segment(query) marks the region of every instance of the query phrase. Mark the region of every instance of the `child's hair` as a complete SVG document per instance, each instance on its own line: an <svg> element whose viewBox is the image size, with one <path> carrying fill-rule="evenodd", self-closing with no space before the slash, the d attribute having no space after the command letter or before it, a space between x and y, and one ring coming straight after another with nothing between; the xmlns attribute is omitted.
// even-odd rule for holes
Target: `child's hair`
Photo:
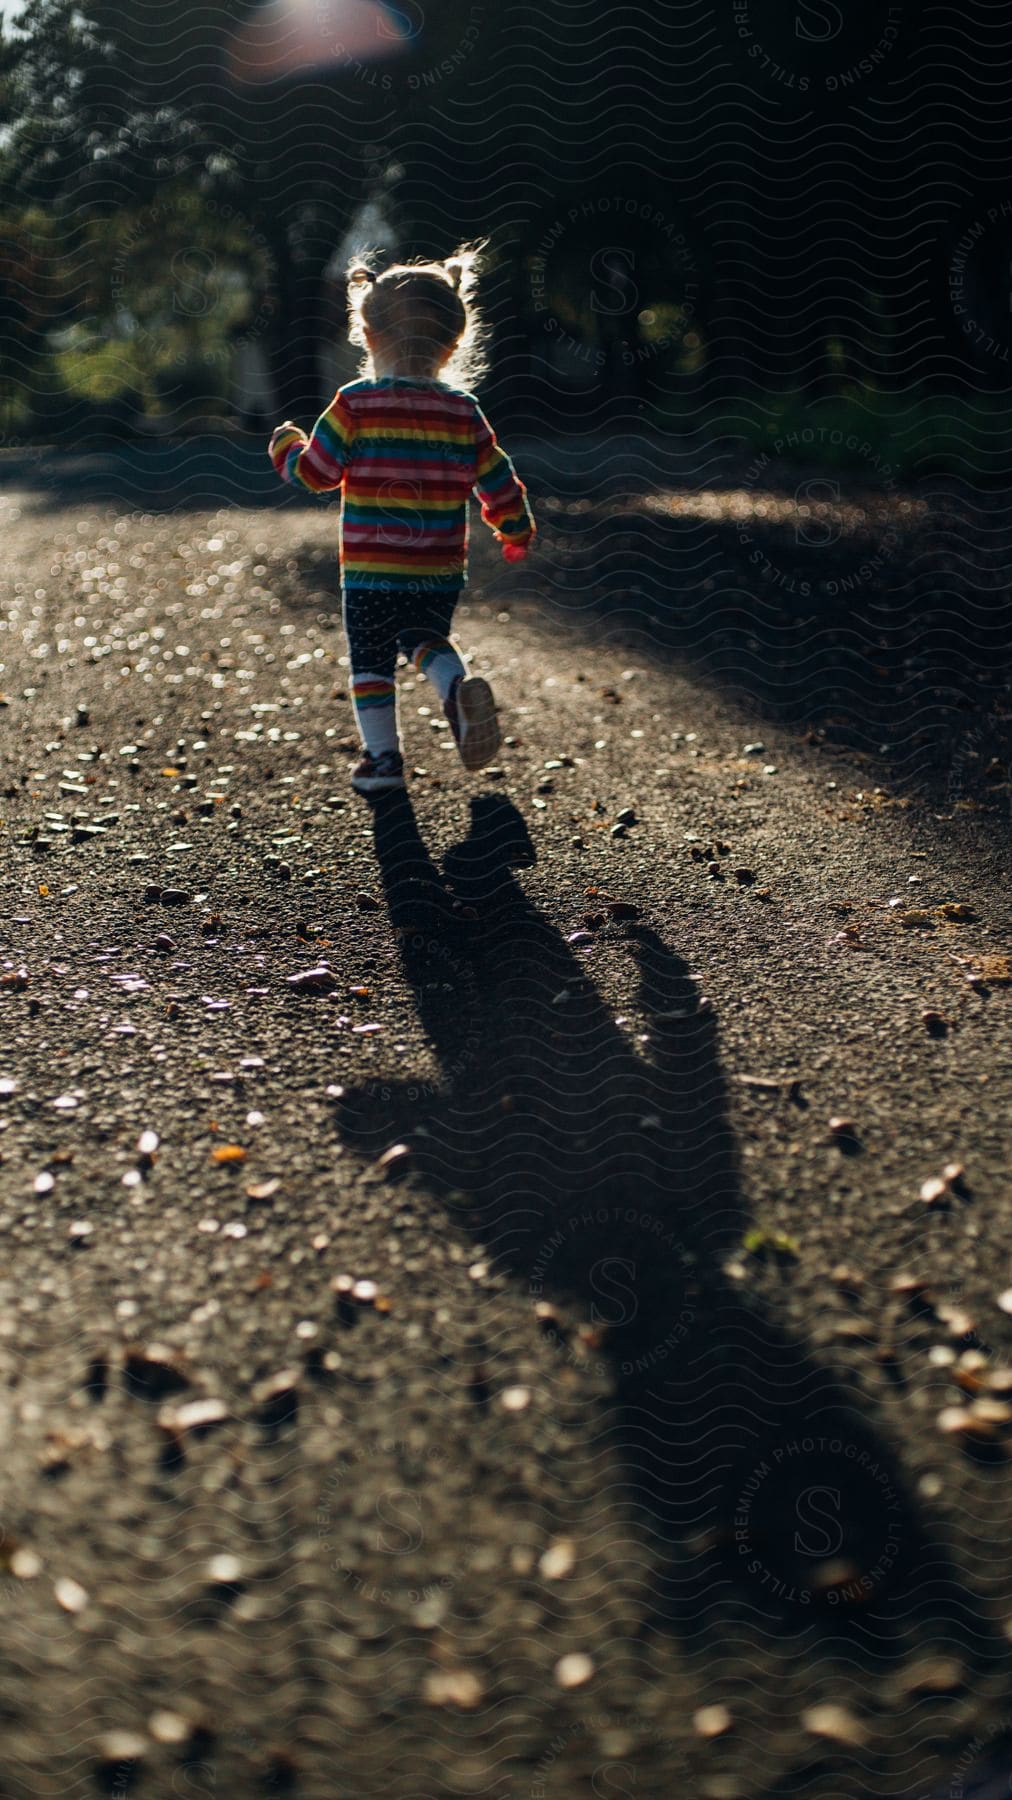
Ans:
<svg viewBox="0 0 1012 1800"><path fill-rule="evenodd" d="M471 298L477 281L481 245L462 246L445 261L397 264L377 274L370 254L355 256L348 268L349 339L366 352L362 373L369 377L375 373L365 331L391 344L398 371L411 379L437 378L448 385L468 389L476 385L485 371L483 351L484 327ZM445 352L453 352L444 365Z"/></svg>

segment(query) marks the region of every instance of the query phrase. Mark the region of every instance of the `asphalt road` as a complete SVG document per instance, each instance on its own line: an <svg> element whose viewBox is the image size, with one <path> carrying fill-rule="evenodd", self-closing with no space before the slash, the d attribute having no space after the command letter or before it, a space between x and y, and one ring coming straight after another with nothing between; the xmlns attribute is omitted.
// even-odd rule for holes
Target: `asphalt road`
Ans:
<svg viewBox="0 0 1012 1800"><path fill-rule="evenodd" d="M6 596L0 638L0 1172L2 1421L0 1708L3 1800L112 1794L542 1800L555 1796L868 1797L1007 1793L1012 1639L1010 1222L1008 789L921 795L859 758L752 713L688 664L625 646L605 615L556 605L551 538L517 574L480 549L459 636L499 696L507 739L497 769L465 776L429 692L401 672L411 795L370 810L347 786L353 739L325 508L207 509L62 484L41 468L5 505Z"/></svg>

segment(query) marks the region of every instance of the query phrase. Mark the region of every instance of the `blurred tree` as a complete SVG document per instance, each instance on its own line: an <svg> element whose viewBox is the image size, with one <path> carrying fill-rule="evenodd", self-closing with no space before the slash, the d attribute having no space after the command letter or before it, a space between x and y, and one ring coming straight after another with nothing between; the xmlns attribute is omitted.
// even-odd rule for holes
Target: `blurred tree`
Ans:
<svg viewBox="0 0 1012 1800"><path fill-rule="evenodd" d="M322 405L316 362L322 273L366 186L366 162L350 150L351 109L337 105L333 86L303 81L296 104L290 80L253 92L236 89L225 67L224 40L233 18L228 7L148 8L138 0L31 0L17 26L0 37L0 206L45 206L60 225L58 254L66 268L79 270L78 284L64 283L68 324L93 300L88 273L103 236L98 227L122 209L153 207L163 195L190 187L204 205L194 211L191 244L173 243L175 257L215 254L205 226L215 215L223 233L237 225L250 236L271 276L260 297L273 352L280 404L285 412L311 414Z"/></svg>
<svg viewBox="0 0 1012 1800"><path fill-rule="evenodd" d="M272 346L280 409L306 420L322 402L318 344L336 325L327 266L364 201L380 193L397 216L407 254L447 253L461 238L490 237L488 300L500 388L537 416L560 390L558 355L545 376L547 319L596 372L586 394L634 417L648 397L701 393L748 394L795 387L812 399L862 381L905 383L941 369L1001 383L1005 352L972 339L945 291L963 232L974 232L1012 131L996 98L978 120L919 75L914 6L796 0L780 11L755 2L601 6L594 0L446 0L321 0L287 13L281 0L30 0L17 25L0 32L0 203L7 216L7 291L12 292L16 208L34 208L25 225L37 256L60 258L49 285L68 324L93 316L97 229L122 208L136 216L170 193L194 192L192 264L214 251L215 227L244 231L267 270L257 302L262 340ZM965 267L966 308L997 343L1007 298L986 299L1007 261L1001 217ZM377 16L375 54L352 54L341 35L353 5L356 22ZM965 36L953 24L927 46L957 67ZM45 336L32 338L22 293L17 355L40 357ZM235 58L234 34L253 23L259 62ZM59 222L57 238L38 236L38 208ZM14 334L16 307L7 300L4 330ZM976 77L959 65L967 93Z"/></svg>
<svg viewBox="0 0 1012 1800"><path fill-rule="evenodd" d="M2 405L10 423L16 425L30 414L34 395L52 380L52 363L47 333L65 314L70 300L68 272L61 258L61 236L57 222L40 206L16 209L0 208L0 369L6 377Z"/></svg>

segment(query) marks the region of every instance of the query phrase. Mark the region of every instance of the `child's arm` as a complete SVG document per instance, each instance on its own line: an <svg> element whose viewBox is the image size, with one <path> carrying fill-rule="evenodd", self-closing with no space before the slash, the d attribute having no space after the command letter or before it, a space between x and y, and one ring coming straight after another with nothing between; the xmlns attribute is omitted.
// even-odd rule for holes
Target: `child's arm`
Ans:
<svg viewBox="0 0 1012 1800"><path fill-rule="evenodd" d="M523 483L517 476L511 460L498 443L493 430L480 408L476 404L476 480L473 488L481 503L481 517L493 530L507 560L517 560L523 556L536 528Z"/></svg>
<svg viewBox="0 0 1012 1800"><path fill-rule="evenodd" d="M317 422L309 439L299 427L288 421L276 428L271 438L268 453L277 472L287 481L316 494L340 488L354 434L354 419L340 390Z"/></svg>

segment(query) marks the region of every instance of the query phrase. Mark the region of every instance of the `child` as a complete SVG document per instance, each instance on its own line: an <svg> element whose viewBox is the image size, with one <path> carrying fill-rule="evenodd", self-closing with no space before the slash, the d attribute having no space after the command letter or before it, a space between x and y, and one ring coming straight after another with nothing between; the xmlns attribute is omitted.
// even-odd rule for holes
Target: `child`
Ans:
<svg viewBox="0 0 1012 1800"><path fill-rule="evenodd" d="M355 790L374 795L405 786L395 707L395 667L399 648L436 687L465 767L478 770L495 756L500 736L492 690L483 678L470 676L450 634L454 607L467 577L468 500L472 490L508 561L522 558L536 529L523 486L472 393L460 382L474 379L478 319L468 299L475 279L475 254L464 249L444 263L394 266L379 276L360 262L349 270L350 339L367 350L366 375L340 389L309 437L289 421L276 428L268 452L282 478L315 493L342 488L341 555L344 624L350 653L352 696L364 751L351 776Z"/></svg>

